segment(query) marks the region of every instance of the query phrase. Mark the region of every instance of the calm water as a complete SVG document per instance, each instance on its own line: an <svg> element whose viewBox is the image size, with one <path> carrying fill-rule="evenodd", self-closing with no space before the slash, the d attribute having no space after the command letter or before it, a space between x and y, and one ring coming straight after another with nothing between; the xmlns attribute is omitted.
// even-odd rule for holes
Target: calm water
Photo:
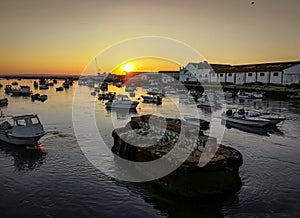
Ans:
<svg viewBox="0 0 300 218"><path fill-rule="evenodd" d="M264 100L255 102L242 102L246 104L279 112L288 118L276 131L270 132L266 135L257 135L232 128L226 129L222 143L236 148L243 154L244 163L240 170L243 186L237 195L229 199L218 202L208 202L183 199L169 195L148 184L131 183L114 180L102 173L91 165L80 150L75 138L72 123L72 107L74 90L78 88L84 93L81 97L83 102L95 102L95 112L98 126L106 142L111 144L111 133L113 126L125 124L131 115L106 111L103 104L89 94L92 90L87 87L74 86L62 92L56 92L54 86L47 90L33 90L33 80L21 80L19 84L29 84L34 92L48 94L48 100L44 102L32 102L29 97L14 97L4 94L4 88L0 88L0 93L6 96L9 100L9 106L0 108L7 114L14 114L37 113L43 123L48 134L40 140L47 150L47 154L1 143L0 147L0 217L52 217L56 216L89 217L252 217L300 217L300 157L300 146L298 141L300 124L300 106L295 102ZM163 106L148 105L142 104L137 111L138 115L152 112L169 115L173 109L171 101L164 99ZM1 85L9 84L14 80L0 80ZM206 111L199 111L205 117L209 116Z"/></svg>

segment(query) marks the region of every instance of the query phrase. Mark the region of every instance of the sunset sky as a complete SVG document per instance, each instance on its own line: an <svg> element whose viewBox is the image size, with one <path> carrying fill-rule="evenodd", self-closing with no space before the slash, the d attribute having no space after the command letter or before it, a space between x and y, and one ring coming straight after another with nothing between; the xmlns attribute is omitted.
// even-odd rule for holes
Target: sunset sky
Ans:
<svg viewBox="0 0 300 218"><path fill-rule="evenodd" d="M299 0L257 0L252 3L246 0L138 0L49 0L8 0L0 2L0 41L1 45L0 54L0 74L34 73L39 74L47 73L60 74L80 74L88 64L96 68L93 60L97 57L99 68L103 71L111 71L131 60L135 60L134 67L136 71L175 70L178 66L187 64L187 60L198 61L194 54L181 52L181 45L187 45L199 52L203 58L213 63L241 64L280 61L300 60L300 4ZM156 36L155 40L148 43L155 52L148 52L150 47L145 47L138 41L132 40L130 46L125 49L114 45L121 45L123 41L147 36ZM103 57L103 51L108 52L110 56ZM115 58L121 53L125 56L119 59ZM165 39L170 39L170 45L166 45ZM173 58L175 52L177 56Z"/></svg>

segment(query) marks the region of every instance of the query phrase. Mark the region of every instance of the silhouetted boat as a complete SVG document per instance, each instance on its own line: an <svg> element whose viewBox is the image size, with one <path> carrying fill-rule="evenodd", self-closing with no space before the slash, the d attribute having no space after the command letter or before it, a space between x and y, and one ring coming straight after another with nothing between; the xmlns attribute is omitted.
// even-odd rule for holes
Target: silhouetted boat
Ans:
<svg viewBox="0 0 300 218"><path fill-rule="evenodd" d="M56 91L63 91L65 89L62 87L58 87L57 86Z"/></svg>
<svg viewBox="0 0 300 218"><path fill-rule="evenodd" d="M143 102L146 103L162 104L162 97L161 97L158 95L142 95L141 97L143 98Z"/></svg>
<svg viewBox="0 0 300 218"><path fill-rule="evenodd" d="M8 105L8 99L7 98L3 98L1 99L0 100L0 106L4 106Z"/></svg>
<svg viewBox="0 0 300 218"><path fill-rule="evenodd" d="M28 86L20 86L20 87L19 89L15 89L11 91L12 95L20 95L27 96L25 95L29 96L31 93L30 87Z"/></svg>
<svg viewBox="0 0 300 218"><path fill-rule="evenodd" d="M5 93L10 93L12 90L12 86L10 85L6 85L5 88Z"/></svg>

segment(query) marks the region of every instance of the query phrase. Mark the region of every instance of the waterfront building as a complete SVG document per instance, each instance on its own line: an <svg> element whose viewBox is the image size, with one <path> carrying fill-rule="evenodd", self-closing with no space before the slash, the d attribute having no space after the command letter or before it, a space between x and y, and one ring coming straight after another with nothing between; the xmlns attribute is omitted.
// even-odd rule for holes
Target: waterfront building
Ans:
<svg viewBox="0 0 300 218"><path fill-rule="evenodd" d="M207 62L193 63L189 63L184 67L180 68L179 79L182 82L206 83L221 82L221 83L244 84L258 83L265 84L274 84L283 85L300 84L300 61L295 62L287 62L267 63L261 64L239 65L221 65L213 64L209 65Z"/></svg>

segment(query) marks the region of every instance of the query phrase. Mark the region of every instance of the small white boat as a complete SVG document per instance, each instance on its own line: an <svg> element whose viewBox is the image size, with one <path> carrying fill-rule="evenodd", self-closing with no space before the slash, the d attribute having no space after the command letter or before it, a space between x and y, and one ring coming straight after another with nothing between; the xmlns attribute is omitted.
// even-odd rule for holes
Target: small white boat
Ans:
<svg viewBox="0 0 300 218"><path fill-rule="evenodd" d="M271 121L267 119L265 119L258 117L250 117L245 115L245 113L244 109L241 109L236 112L231 111L233 110L229 110L226 112L227 113L222 115L222 122L229 122L243 125L259 127L263 127L269 124L271 124Z"/></svg>
<svg viewBox="0 0 300 218"><path fill-rule="evenodd" d="M109 109L136 109L136 108L139 103L138 101L134 101L130 100L128 96L127 95L123 95L119 94L114 97L114 99L110 100L106 103L106 108Z"/></svg>
<svg viewBox="0 0 300 218"><path fill-rule="evenodd" d="M10 116L2 116L2 121L0 125L0 140L4 141L11 144L20 145L29 145L36 144L40 138L46 134L46 133L37 115L33 114L32 115ZM7 120L10 118L11 121Z"/></svg>

